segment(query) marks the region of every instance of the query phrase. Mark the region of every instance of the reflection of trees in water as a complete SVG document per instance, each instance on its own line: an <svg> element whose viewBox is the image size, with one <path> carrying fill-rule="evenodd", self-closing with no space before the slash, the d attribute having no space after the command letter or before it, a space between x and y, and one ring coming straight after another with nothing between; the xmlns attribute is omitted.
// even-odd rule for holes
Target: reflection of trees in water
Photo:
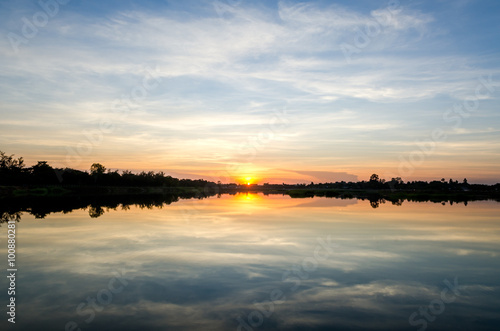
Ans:
<svg viewBox="0 0 500 331"><path fill-rule="evenodd" d="M349 199L355 198L362 201L368 200L372 208L378 208L382 204L389 202L395 206L402 206L404 201L415 202L426 202L439 203L444 206L449 203L451 205L455 204L462 203L466 206L468 205L468 201L485 200L484 198L470 199L470 200L458 198L453 199L447 198L433 197L423 196L421 193L420 196L416 197L415 196L402 198L384 197L379 196L381 195L357 196L350 196ZM341 196L342 199L346 198L346 195Z"/></svg>
<svg viewBox="0 0 500 331"><path fill-rule="evenodd" d="M163 199L153 199L150 201L143 201L139 203L131 203L129 204L123 203L116 205L99 205L91 204L89 207L89 216L92 218L97 218L101 216L105 213L104 206L106 209L106 211L112 210L116 210L119 208L126 211L130 209L132 205L141 209L152 209L156 208L161 209L166 205L168 205L179 200L178 196L177 198L173 199L169 199L166 201Z"/></svg>
<svg viewBox="0 0 500 331"><path fill-rule="evenodd" d="M21 220L22 212L18 211L20 212L11 212L13 213L6 212L2 212L0 218L0 224L2 223L6 223L10 221L14 221L18 222Z"/></svg>
<svg viewBox="0 0 500 331"><path fill-rule="evenodd" d="M379 207L381 203L382 204L385 204L386 200L384 199L372 199L374 198L370 199L370 204L373 209L374 207L374 209Z"/></svg>
<svg viewBox="0 0 500 331"><path fill-rule="evenodd" d="M89 216L92 218L97 218L103 215L105 211L121 209L128 210L133 206L143 209L163 208L165 206L183 199L197 198L202 199L214 194L207 195L206 193L192 192L176 194L175 193L151 195L93 196L70 196L56 197L27 197L2 199L0 206L1 223L5 223L12 219L19 221L21 218L21 212L26 212L34 216L38 219L42 219L51 213L69 213L75 210L89 208Z"/></svg>
<svg viewBox="0 0 500 331"><path fill-rule="evenodd" d="M208 193L200 191L191 191L193 192L180 193L129 195L120 195L76 196L42 197L5 198L0 200L0 224L8 222L10 220L20 221L23 212L26 212L34 216L38 219L42 219L51 213L69 213L75 210L89 208L89 216L92 218L97 218L103 215L106 211L119 209L124 210L130 210L131 206L137 207L143 209L163 208L165 205L169 205L182 199L192 199L190 198L202 199L216 195L220 198L220 194L213 192ZM382 197L381 195L371 194L367 196L356 196L350 193L346 193L341 195L335 193L335 197L343 199L351 199L368 200L372 208L376 209L382 204L389 202L396 206L401 206L404 201L411 201L434 202L444 204L464 203L466 207L469 200L456 198L454 199L430 198L421 194L415 197L405 197L401 198L389 197ZM328 198L335 198L329 196L329 192L320 192L320 195ZM310 197L319 196L312 192Z"/></svg>
<svg viewBox="0 0 500 331"><path fill-rule="evenodd" d="M89 211L89 216L92 218L97 218L103 215L104 214L104 210L103 208L99 206L95 207L94 206L90 206Z"/></svg>
<svg viewBox="0 0 500 331"><path fill-rule="evenodd" d="M392 205L399 206L401 206L403 204L403 200L402 199L399 199L391 201Z"/></svg>

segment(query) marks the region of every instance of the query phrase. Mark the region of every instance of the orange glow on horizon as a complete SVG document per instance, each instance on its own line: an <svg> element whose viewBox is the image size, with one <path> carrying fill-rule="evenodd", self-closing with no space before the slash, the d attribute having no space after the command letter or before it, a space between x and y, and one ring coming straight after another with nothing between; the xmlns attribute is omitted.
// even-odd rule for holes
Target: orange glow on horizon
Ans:
<svg viewBox="0 0 500 331"><path fill-rule="evenodd" d="M136 173L152 171L157 172L162 171L166 174L176 178L199 179L212 180L216 182L220 179L223 184L235 183L247 186L265 183L276 184L319 183L332 182L344 180L339 173L346 173L357 177L356 181L369 180L371 174L378 174L380 178L389 181L393 177L401 177L404 182L416 180L431 181L443 178L461 181L466 177L470 184L485 184L492 185L499 182L498 168L493 165L484 166L479 174L475 164L464 162L452 167L446 162L438 160L426 160L425 164L415 168L411 175L400 174L398 168L399 162L385 161L380 163L376 160L367 160L362 163L353 162L349 164L340 164L333 169L322 166L303 166L287 170L288 164L282 164L278 161L274 164L256 164L245 166L241 166L235 171L228 172L225 167L209 167L194 164L189 169L175 165L175 160L149 159L145 156L137 157L125 157L102 155L84 156L79 163L67 163L65 156L36 154L33 157L22 152L17 152L14 157L24 157L25 163L30 166L34 165L40 160L47 160L50 165L55 168L70 168L88 172L92 163L100 163L110 170L116 170L120 173L126 169ZM327 174L331 170L331 175Z"/></svg>
<svg viewBox="0 0 500 331"><path fill-rule="evenodd" d="M256 179L252 178L254 177L247 176L249 177L245 177L240 180L240 182L247 185L248 186L249 186L256 183Z"/></svg>

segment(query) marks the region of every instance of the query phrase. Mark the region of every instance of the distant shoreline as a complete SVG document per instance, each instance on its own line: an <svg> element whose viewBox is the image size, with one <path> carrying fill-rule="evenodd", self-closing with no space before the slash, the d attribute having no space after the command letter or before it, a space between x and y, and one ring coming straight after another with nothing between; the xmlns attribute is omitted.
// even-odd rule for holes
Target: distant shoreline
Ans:
<svg viewBox="0 0 500 331"><path fill-rule="evenodd" d="M349 182L342 181L304 184L253 184L249 176L245 184L214 182L203 179L183 179L175 178L162 172L144 171L136 174L126 169L120 173L116 170L112 172L100 163L93 163L90 168L90 172L67 168L54 168L45 161L41 161L30 167L25 167L23 157L17 158L0 151L0 201L7 199L34 199L38 197L82 197L169 195L184 198L200 198L224 193L233 194L239 192L261 192L265 194L279 194L288 195L293 198L306 198L315 196L328 197L367 199L374 203L383 199L397 204L404 200L441 202L445 201L456 202L493 199L500 202L500 183L492 185L470 184L465 177L461 182L450 178L447 182L444 177L440 180L426 181L405 181L400 177L384 179L373 173L367 181Z"/></svg>
<svg viewBox="0 0 500 331"><path fill-rule="evenodd" d="M298 187L293 185L275 185L268 187L259 185L231 187L224 185L208 185L204 187L163 187L153 186L149 187L133 186L62 186L50 185L44 186L35 185L31 186L0 186L0 199L13 198L17 199L43 197L49 198L54 197L87 196L127 196L171 194L183 196L204 197L220 194L253 193L276 194L288 195L292 198L324 197L348 199L355 198L373 200L385 200L395 202L402 200L415 201L430 201L435 202L450 201L459 202L477 200L495 200L500 202L500 194L499 190L480 191L476 190L470 191L463 190L446 192L428 189L417 190L397 189L391 189L319 188Z"/></svg>

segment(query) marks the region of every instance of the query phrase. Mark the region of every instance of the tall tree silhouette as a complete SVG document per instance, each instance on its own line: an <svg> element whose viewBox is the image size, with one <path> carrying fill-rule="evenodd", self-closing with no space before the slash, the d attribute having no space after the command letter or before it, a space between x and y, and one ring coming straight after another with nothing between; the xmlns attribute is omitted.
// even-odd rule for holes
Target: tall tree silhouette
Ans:
<svg viewBox="0 0 500 331"><path fill-rule="evenodd" d="M93 163L90 168L90 172L92 176L94 179L94 183L97 184L98 180L99 182L101 178L104 174L106 169L102 164L98 163Z"/></svg>
<svg viewBox="0 0 500 331"><path fill-rule="evenodd" d="M96 176L97 176L101 175L105 173L106 169L102 164L98 163L93 163L90 168L91 175Z"/></svg>

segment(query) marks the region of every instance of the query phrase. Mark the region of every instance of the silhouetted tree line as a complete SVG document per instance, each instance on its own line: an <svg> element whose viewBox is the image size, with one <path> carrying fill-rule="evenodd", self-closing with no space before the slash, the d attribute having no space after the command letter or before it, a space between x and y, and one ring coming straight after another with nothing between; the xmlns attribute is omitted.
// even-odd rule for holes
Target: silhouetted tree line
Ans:
<svg viewBox="0 0 500 331"><path fill-rule="evenodd" d="M206 187L208 184L215 185L215 183L200 179L196 180L186 179L179 179L166 175L162 172L144 171L137 174L127 170L121 172L108 170L102 165L98 163L92 164L89 172L77 170L69 168L53 168L45 161L40 161L35 165L31 167L26 167L22 157L16 159L13 155L7 155L0 150L0 186L19 185L66 185L89 186L134 186L139 187L143 186L152 187Z"/></svg>
<svg viewBox="0 0 500 331"><path fill-rule="evenodd" d="M16 159L13 155L8 155L0 151L0 186L20 186L24 185L35 186L52 185L73 186L117 186L140 187L181 187L204 188L228 188L220 183L215 183L200 179L196 180L174 178L163 173L154 171L136 173L126 170L121 172L108 170L102 165L98 163L92 164L88 172L67 168L53 168L45 161L40 161L32 167L26 167L22 157ZM382 179L376 174L371 174L369 181L317 183L291 185L287 184L279 185L270 184L258 185L252 185L251 189L255 190L310 189L359 190L384 190L414 192L475 192L498 193L500 189L500 184L491 185L475 184L469 184L466 178L460 182L454 179L427 182L423 181L409 181L405 182L399 177L393 178L389 181Z"/></svg>
<svg viewBox="0 0 500 331"><path fill-rule="evenodd" d="M500 182L494 185L476 184L469 184L466 178L461 181L450 179L448 181L443 178L439 181L410 181L404 182L400 177L392 178L389 182L382 178L381 180L377 174L371 174L369 181L350 182L340 181L342 182L319 183L302 184L296 185L300 188L315 189L359 190L381 190L404 191L409 192L413 191L418 192L466 192L470 191L479 192L500 192Z"/></svg>

